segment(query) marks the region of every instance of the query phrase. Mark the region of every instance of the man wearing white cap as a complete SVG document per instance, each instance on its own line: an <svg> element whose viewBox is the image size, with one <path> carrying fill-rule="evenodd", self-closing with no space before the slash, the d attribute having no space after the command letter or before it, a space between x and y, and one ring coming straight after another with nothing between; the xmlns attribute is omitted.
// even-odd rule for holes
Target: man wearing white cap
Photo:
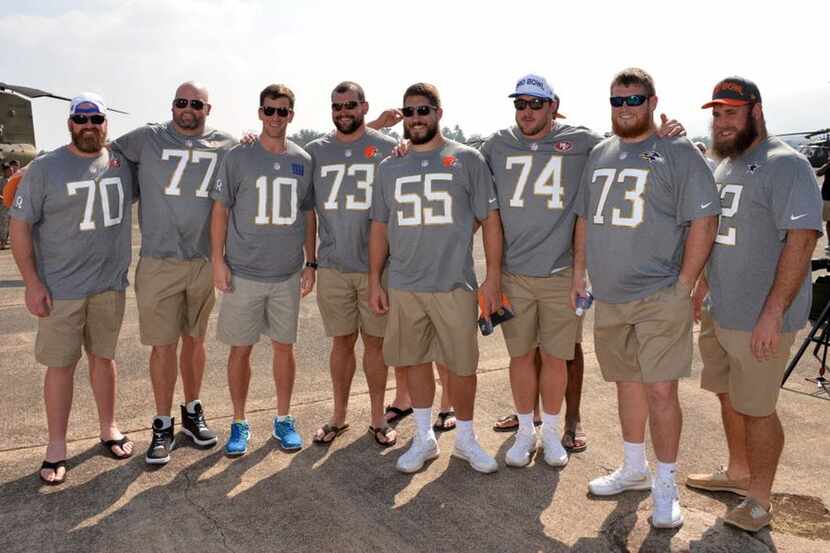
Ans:
<svg viewBox="0 0 830 553"><path fill-rule="evenodd" d="M74 371L83 349L87 351L93 392L98 409L101 441L108 453L119 459L130 457L134 444L118 430L113 418L116 388L114 355L124 312L127 273L131 257L131 205L134 195L133 170L125 158L105 148L107 127L104 101L97 94L85 93L72 100L68 125L72 142L33 161L18 190L11 211L14 236L13 254L24 281L26 307L39 319L34 358L47 367L44 390L49 437L45 460L39 475L46 484L55 485L64 482L66 469L66 434L73 392Z"/></svg>

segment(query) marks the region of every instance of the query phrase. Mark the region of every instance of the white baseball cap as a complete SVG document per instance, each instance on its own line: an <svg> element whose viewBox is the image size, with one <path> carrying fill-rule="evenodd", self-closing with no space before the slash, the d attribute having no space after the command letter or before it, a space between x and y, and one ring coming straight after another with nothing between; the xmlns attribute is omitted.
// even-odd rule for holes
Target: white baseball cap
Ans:
<svg viewBox="0 0 830 553"><path fill-rule="evenodd" d="M537 97L553 101L555 95L553 89L547 82L544 77L534 74L528 74L517 81L515 92L508 97L515 97L524 95Z"/></svg>
<svg viewBox="0 0 830 553"><path fill-rule="evenodd" d="M106 106L102 97L96 93L88 92L84 92L72 99L70 105L70 115L79 114L90 114L97 113L106 114Z"/></svg>

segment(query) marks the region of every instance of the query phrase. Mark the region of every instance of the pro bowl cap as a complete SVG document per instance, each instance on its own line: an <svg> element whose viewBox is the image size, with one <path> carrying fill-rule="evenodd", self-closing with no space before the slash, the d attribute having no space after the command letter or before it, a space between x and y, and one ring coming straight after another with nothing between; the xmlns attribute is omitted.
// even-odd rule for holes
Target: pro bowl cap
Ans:
<svg viewBox="0 0 830 553"><path fill-rule="evenodd" d="M707 109L717 105L740 106L753 103L762 103L761 94L756 84L749 80L741 77L733 76L721 80L715 87L712 94L712 100L702 106L702 109Z"/></svg>
<svg viewBox="0 0 830 553"><path fill-rule="evenodd" d="M555 96L553 89L547 82L544 77L533 74L528 74L517 81L514 94L509 95L511 98L524 95L537 97L553 101Z"/></svg>
<svg viewBox="0 0 830 553"><path fill-rule="evenodd" d="M102 97L95 93L89 92L85 92L71 99L69 115L82 114L92 114L97 113L106 114L106 106Z"/></svg>

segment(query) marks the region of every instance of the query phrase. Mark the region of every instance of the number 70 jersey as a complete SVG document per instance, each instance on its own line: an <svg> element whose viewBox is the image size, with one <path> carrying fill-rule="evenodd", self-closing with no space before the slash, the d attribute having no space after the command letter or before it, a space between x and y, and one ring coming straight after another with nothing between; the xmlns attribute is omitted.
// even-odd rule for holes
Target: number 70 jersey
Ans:
<svg viewBox="0 0 830 553"><path fill-rule="evenodd" d="M646 297L660 289L674 284L680 272L688 226L693 220L720 214L720 199L710 170L697 148L686 138L649 138L638 143L625 143L615 136L605 140L594 148L585 167L575 207L577 214L585 219L587 232L587 266L595 297L609 303L625 303Z"/></svg>

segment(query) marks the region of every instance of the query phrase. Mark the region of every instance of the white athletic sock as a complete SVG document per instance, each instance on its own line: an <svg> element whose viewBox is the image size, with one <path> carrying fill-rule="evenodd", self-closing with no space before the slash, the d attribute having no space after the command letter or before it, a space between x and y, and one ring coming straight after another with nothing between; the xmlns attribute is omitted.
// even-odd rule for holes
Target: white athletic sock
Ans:
<svg viewBox="0 0 830 553"><path fill-rule="evenodd" d="M162 424L161 429L165 429L169 428L172 424L172 418L169 416L157 416L156 415L155 420L160 420Z"/></svg>
<svg viewBox="0 0 830 553"><path fill-rule="evenodd" d="M676 467L676 463L665 463L658 461L656 464L656 478L658 481L671 482L673 483L675 481Z"/></svg>
<svg viewBox="0 0 830 553"><path fill-rule="evenodd" d="M623 442L624 450L624 463L623 467L625 471L629 473L640 474L644 473L647 469L647 464L644 443L630 443L625 441Z"/></svg>
<svg viewBox="0 0 830 553"><path fill-rule="evenodd" d="M195 407L197 404L201 404L200 400L199 399L195 399L185 405L186 409L186 411L190 414L195 414Z"/></svg>
<svg viewBox="0 0 830 553"><path fill-rule="evenodd" d="M277 422L283 422L291 415L289 414L283 416L277 415L276 418Z"/></svg>
<svg viewBox="0 0 830 553"><path fill-rule="evenodd" d="M419 408L413 407L413 414L416 424L418 436L423 439L434 438L434 433L432 427L432 423L431 419L432 415L432 408Z"/></svg>
<svg viewBox="0 0 830 553"><path fill-rule="evenodd" d="M517 413L518 423L519 421L519 427L518 431L523 432L527 434L531 434L534 432L535 428L533 420L533 413L532 411L526 414Z"/></svg>
<svg viewBox="0 0 830 553"><path fill-rule="evenodd" d="M558 436L559 432L559 422L560 414L549 414L549 413L542 411L543 432L551 432Z"/></svg>
<svg viewBox="0 0 830 553"><path fill-rule="evenodd" d="M456 428L456 443L471 443L475 441L474 425L472 420L466 420L457 419Z"/></svg>

